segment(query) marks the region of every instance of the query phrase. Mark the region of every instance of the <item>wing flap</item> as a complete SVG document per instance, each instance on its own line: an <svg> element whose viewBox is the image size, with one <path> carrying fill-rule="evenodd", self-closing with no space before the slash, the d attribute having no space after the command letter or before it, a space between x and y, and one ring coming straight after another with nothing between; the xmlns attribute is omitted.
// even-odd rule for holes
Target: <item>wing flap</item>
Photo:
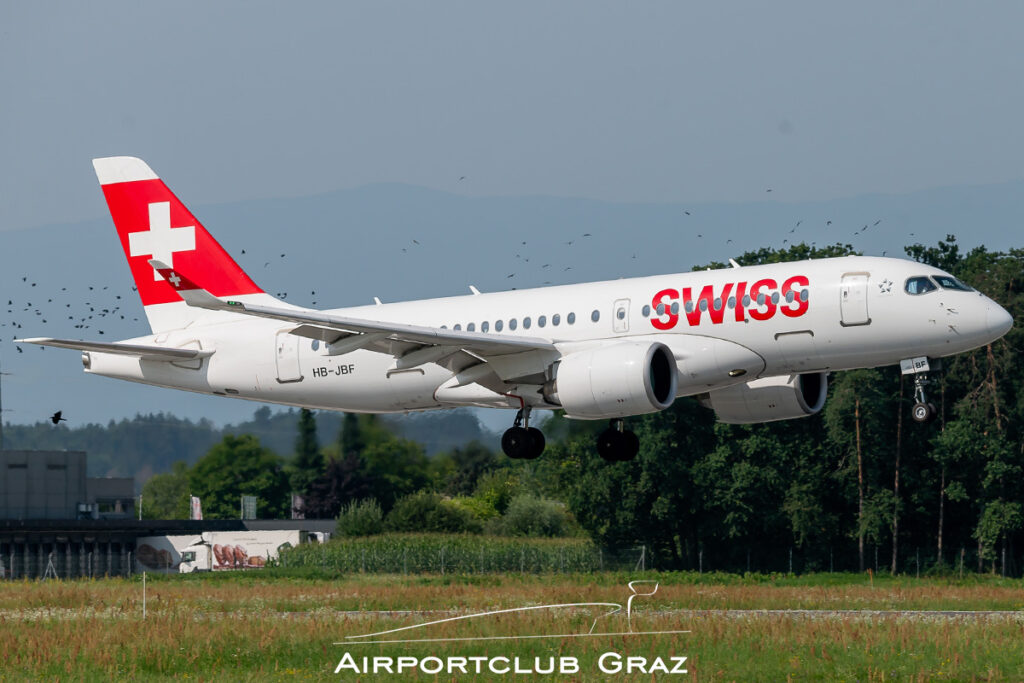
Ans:
<svg viewBox="0 0 1024 683"><path fill-rule="evenodd" d="M327 328L349 333L370 334L385 333L392 339L421 345L438 346L451 346L486 356L510 354L530 350L556 350L555 345L551 341L541 338L459 331L393 322L375 321L339 316L319 311L297 310L233 301L227 301L232 310L241 313L293 323L302 326L311 326Z"/></svg>
<svg viewBox="0 0 1024 683"><path fill-rule="evenodd" d="M51 338L28 338L15 340L19 343L29 343L46 346L91 352L97 352L131 356L136 356L143 360L170 362L178 362L205 358L213 355L214 351L210 350L190 349L182 349L147 345L59 339Z"/></svg>

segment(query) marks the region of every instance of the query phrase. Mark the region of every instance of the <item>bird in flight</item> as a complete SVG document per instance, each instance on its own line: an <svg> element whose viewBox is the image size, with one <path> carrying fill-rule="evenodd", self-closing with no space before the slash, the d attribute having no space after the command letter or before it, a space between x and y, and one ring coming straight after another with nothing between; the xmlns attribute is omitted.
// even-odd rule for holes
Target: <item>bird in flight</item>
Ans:
<svg viewBox="0 0 1024 683"><path fill-rule="evenodd" d="M51 422L55 425L59 424L59 422L64 421L68 421L62 417L62 411L58 409L50 418Z"/></svg>

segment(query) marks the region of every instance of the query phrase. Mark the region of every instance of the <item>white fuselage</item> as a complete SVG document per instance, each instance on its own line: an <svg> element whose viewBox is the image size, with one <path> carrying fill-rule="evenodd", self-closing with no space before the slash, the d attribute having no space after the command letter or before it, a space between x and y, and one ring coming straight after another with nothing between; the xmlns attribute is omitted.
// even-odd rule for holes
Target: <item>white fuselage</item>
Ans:
<svg viewBox="0 0 1024 683"><path fill-rule="evenodd" d="M896 258L845 257L656 276L330 310L352 318L551 339L558 351L533 351L488 362L509 365L509 376L541 375L560 357L575 351L623 341L659 341L673 350L679 373L677 395L692 395L767 376L880 366L919 356L942 357L976 348L1001 336L1009 326L1007 312L979 292L939 288L916 296L903 290L909 277L943 274L933 267ZM519 397L535 407L547 407L536 386L499 393L482 388L460 394L437 392L455 373L433 362L398 371L394 355L366 349L330 356L324 343L290 334L295 324L212 310L186 328L129 341L214 351L209 358L177 364L89 351L87 372L160 386L314 408L360 412L395 412L472 405L519 407Z"/></svg>

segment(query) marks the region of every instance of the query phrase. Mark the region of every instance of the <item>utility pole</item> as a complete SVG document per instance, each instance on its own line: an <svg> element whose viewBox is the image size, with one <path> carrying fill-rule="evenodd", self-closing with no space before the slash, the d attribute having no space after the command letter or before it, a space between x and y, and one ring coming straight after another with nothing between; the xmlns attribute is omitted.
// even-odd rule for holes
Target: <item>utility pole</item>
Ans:
<svg viewBox="0 0 1024 683"><path fill-rule="evenodd" d="M3 372L1 367L0 369L0 451L4 450L3 439L3 418L2 395L2 385L3 377L11 374L12 373Z"/></svg>

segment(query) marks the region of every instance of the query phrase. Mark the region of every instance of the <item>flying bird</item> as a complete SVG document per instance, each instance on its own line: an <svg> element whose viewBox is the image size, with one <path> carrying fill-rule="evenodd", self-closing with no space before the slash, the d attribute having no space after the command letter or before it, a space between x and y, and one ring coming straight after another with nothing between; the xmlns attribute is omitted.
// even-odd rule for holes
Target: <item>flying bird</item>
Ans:
<svg viewBox="0 0 1024 683"><path fill-rule="evenodd" d="M58 409L50 418L51 422L55 425L59 424L59 422L64 421L68 421L62 417L62 411Z"/></svg>

